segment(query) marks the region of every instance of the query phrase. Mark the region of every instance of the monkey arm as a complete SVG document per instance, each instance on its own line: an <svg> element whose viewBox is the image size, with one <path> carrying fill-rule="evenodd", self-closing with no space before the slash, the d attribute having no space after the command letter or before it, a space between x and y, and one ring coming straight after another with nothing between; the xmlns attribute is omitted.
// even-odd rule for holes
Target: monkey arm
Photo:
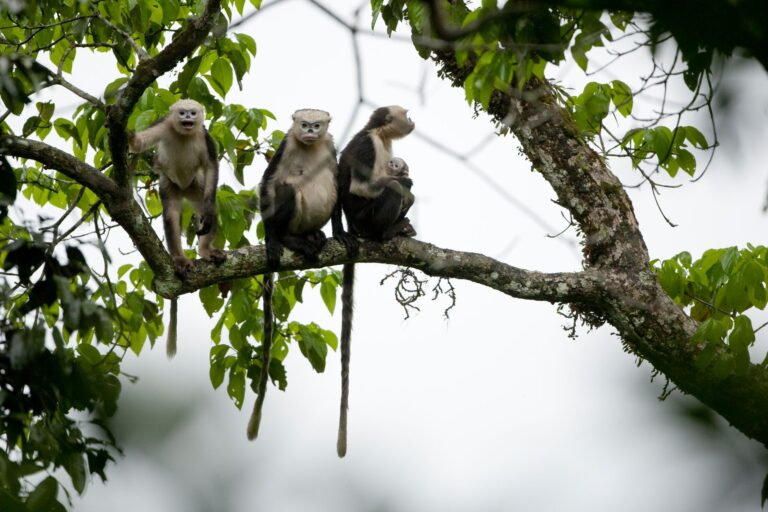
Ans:
<svg viewBox="0 0 768 512"><path fill-rule="evenodd" d="M216 221L216 195L219 173L218 160L215 143L209 133L205 129L204 133L206 145L207 158L202 197L203 205L203 210L197 235L203 235L209 233Z"/></svg>
<svg viewBox="0 0 768 512"><path fill-rule="evenodd" d="M146 129L140 132L131 135L129 141L129 150L135 153L139 153L144 151L156 144L162 137L165 132L171 129L171 127L166 125L167 116L164 116Z"/></svg>

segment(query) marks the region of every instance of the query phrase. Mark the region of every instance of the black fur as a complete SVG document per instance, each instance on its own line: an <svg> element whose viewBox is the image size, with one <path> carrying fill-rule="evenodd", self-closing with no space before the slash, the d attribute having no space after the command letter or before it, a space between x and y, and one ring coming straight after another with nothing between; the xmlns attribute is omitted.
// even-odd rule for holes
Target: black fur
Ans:
<svg viewBox="0 0 768 512"><path fill-rule="evenodd" d="M343 309L341 335L342 379L342 394L340 404L340 414L338 435L337 442L337 453L339 457L344 457L346 453L347 443L347 421L349 378L349 367L351 344L350 346L354 304L353 300L354 276L355 264L345 264L343 267L343 280L342 299Z"/></svg>
<svg viewBox="0 0 768 512"><path fill-rule="evenodd" d="M261 413L267 387L270 359L270 354L272 346L273 334L273 317L272 306L273 284L273 273L270 272L263 275L263 289L262 293L264 318L263 339L262 346L261 369L257 399L255 403L253 412L248 425L247 436L249 440L255 439L258 435L261 417Z"/></svg>
<svg viewBox="0 0 768 512"><path fill-rule="evenodd" d="M375 110L363 130L357 133L341 153L339 161L339 204L343 209L349 233L355 236L382 241L399 235L412 236L416 234L406 216L413 201L406 201L402 191L411 189L413 183L407 176L396 179L402 188L384 187L379 195L373 198L357 196L350 192L352 180L370 181L373 175L373 168L376 158L375 147L370 131L385 126L391 121L390 108L382 107ZM337 455L344 458L347 448L347 419L352 319L353 319L354 263L344 265L343 270L341 347L342 379L342 388L337 446Z"/></svg>
<svg viewBox="0 0 768 512"><path fill-rule="evenodd" d="M389 123L391 119L390 111L388 107L379 107L374 111L370 117L368 122L362 130L369 130L382 127Z"/></svg>
<svg viewBox="0 0 768 512"><path fill-rule="evenodd" d="M211 161L215 162L218 167L218 161L217 148L214 140L206 128L204 130L208 155L208 156Z"/></svg>

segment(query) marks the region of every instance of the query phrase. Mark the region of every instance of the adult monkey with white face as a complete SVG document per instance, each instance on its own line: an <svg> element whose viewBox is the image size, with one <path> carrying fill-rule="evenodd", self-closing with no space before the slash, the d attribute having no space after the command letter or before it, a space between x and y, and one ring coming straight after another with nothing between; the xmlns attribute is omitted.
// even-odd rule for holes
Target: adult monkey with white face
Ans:
<svg viewBox="0 0 768 512"><path fill-rule="evenodd" d="M159 192L163 208L163 220L166 242L176 273L183 277L194 265L182 251L180 218L182 199L189 199L193 204L197 217L198 252L202 258L219 263L225 260L225 252L212 246L216 232L216 194L219 172L215 143L203 125L205 114L204 107L195 100L183 99L172 104L168 114L146 129L130 136L129 150L138 154L156 145L157 149L152 168L160 175ZM169 324L166 350L169 358L176 354L176 330L177 302L174 298L171 302L171 320Z"/></svg>
<svg viewBox="0 0 768 512"><path fill-rule="evenodd" d="M297 252L310 261L316 261L327 239L321 229L331 218L334 236L347 245L354 242L343 230L340 205L337 205L338 189L336 153L332 137L327 131L331 117L326 111L312 109L303 109L295 112L292 117L293 123L268 165L259 187L261 217L264 224L267 259L270 268L276 268L279 264L283 246ZM273 334L272 294L273 290L273 272L263 275L263 300L264 322L261 361L261 371L257 398L247 429L248 439L254 439L258 434L262 407L267 387L270 356Z"/></svg>
<svg viewBox="0 0 768 512"><path fill-rule="evenodd" d="M406 215L415 200L410 190L413 184L408 174L408 167L403 160L392 156L392 141L404 137L413 131L415 125L401 105L376 108L363 129L357 133L341 153L339 164L339 172L341 183L341 201L350 234L366 238L382 241L398 236L416 236L415 231ZM344 264L343 271L341 349L342 373L342 387L337 445L337 455L344 458L347 448L347 414L348 404L350 347L353 310L354 264Z"/></svg>

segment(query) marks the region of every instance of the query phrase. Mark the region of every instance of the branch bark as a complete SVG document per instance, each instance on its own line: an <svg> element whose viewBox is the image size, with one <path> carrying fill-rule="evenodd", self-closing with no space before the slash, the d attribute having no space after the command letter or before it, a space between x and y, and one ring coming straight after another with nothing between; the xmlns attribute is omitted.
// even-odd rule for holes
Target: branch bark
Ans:
<svg viewBox="0 0 768 512"><path fill-rule="evenodd" d="M169 256L147 218L143 214L133 197L133 191L121 189L109 178L93 167L65 152L42 142L0 133L0 154L37 161L47 167L58 171L93 191L101 200L112 218L122 226L134 242L137 248L153 270L163 279L175 279L173 267Z"/></svg>
<svg viewBox="0 0 768 512"><path fill-rule="evenodd" d="M519 140L524 153L556 192L560 204L570 211L585 236L585 274L594 271L602 292L598 301L580 301L570 306L572 310L592 323L608 322L617 329L626 347L661 371L683 391L692 394L711 407L744 433L768 446L768 372L761 365L751 365L746 373L719 380L709 370L696 366L696 358L703 348L690 340L698 325L663 292L655 276L649 269L648 252L638 225L629 197L603 160L579 137L566 112L559 107L548 84L532 81L522 92L494 93L488 111L495 121L507 125ZM439 74L451 81L454 86L461 87L474 66L470 61L459 67L452 50L433 50L433 57L440 68Z"/></svg>

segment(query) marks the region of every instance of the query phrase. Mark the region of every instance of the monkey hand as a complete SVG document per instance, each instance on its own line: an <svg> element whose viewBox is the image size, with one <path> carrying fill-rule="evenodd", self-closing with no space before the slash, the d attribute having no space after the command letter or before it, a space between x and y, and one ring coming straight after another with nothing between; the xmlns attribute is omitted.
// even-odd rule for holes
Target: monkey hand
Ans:
<svg viewBox="0 0 768 512"><path fill-rule="evenodd" d="M413 181L409 178L408 179L407 174L402 177L399 177L397 180L400 185L410 190L411 189L413 185Z"/></svg>
<svg viewBox="0 0 768 512"><path fill-rule="evenodd" d="M216 220L216 216L214 210L207 210L202 214L198 223L198 228L196 234L199 236L207 234L212 230L213 224Z"/></svg>

